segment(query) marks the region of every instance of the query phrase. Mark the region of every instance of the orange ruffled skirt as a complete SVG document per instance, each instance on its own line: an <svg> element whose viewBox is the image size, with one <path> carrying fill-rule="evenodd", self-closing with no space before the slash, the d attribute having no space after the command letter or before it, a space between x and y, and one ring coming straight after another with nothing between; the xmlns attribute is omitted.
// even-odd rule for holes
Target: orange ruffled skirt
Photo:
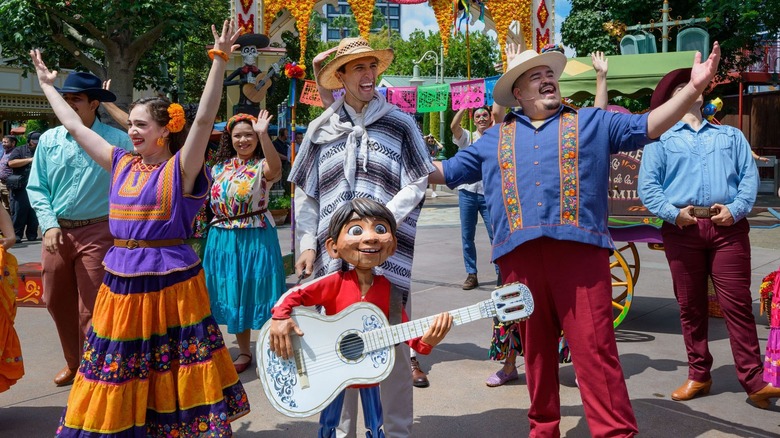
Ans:
<svg viewBox="0 0 780 438"><path fill-rule="evenodd" d="M16 314L16 299L18 288L18 279L17 274L18 264L16 258L0 246L0 392L6 391L24 375L24 369L20 342L14 327L14 322Z"/></svg>
<svg viewBox="0 0 780 438"><path fill-rule="evenodd" d="M198 266L189 270L158 276L121 277L107 273L98 295L93 314L93 325L88 334L82 360L57 435L63 437L142 437L195 436L224 437L233 434L229 422L249 412L247 396L235 370L217 324L212 317L202 269Z"/></svg>

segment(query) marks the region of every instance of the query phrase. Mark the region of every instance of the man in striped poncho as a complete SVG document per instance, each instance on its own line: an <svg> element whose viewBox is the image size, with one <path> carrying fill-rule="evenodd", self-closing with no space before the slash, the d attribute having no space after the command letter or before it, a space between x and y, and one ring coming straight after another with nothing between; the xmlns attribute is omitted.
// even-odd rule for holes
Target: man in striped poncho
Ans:
<svg viewBox="0 0 780 438"><path fill-rule="evenodd" d="M434 169L421 135L412 117L387 102L383 96L375 91L376 78L389 66L393 57L392 49L373 50L363 38L348 38L341 41L336 57L321 70L317 77L319 85L327 89L346 88L345 98L338 100L310 125L290 174L290 181L296 184L296 235L301 253L296 264L298 275L319 277L342 268L342 261L331 259L324 248L331 216L344 202L357 197L370 198L387 206L398 223L398 247L396 253L380 266L380 273L389 279L402 296L407 312L411 312L409 296L416 224L424 198L428 175ZM409 384L409 349L404 345L397 348L398 359L390 376L381 386L382 396L385 401L385 430L388 437L410 437L413 419L412 404L412 388ZM340 433L355 436L356 395L347 394Z"/></svg>

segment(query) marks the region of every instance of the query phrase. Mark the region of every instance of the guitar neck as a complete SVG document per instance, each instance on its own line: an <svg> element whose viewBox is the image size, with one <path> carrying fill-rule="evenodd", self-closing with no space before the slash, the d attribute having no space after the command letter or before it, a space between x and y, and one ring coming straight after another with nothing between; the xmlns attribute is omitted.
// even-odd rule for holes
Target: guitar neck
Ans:
<svg viewBox="0 0 780 438"><path fill-rule="evenodd" d="M423 336L428 329L433 323L436 317L436 315L400 324L362 333L361 335L365 343L365 352L369 352L379 350L385 348L413 339ZM497 312L493 300L487 300L482 302L455 310L449 311L453 318L453 325L461 325L482 319L496 316Z"/></svg>

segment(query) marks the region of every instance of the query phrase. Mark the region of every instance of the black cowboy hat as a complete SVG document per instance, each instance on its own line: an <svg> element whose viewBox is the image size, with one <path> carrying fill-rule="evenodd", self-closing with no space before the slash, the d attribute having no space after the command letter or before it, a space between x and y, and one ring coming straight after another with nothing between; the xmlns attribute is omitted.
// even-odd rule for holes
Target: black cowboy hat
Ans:
<svg viewBox="0 0 780 438"><path fill-rule="evenodd" d="M674 91L679 85L688 83L690 80L691 72L692 68L684 68L674 70L666 74L658 83L651 97L650 108L652 110L660 106L670 99Z"/></svg>
<svg viewBox="0 0 780 438"><path fill-rule="evenodd" d="M269 38L266 35L254 33L247 33L239 36L235 43L241 46L242 48L246 46L254 46L259 49L264 48L268 46L270 42Z"/></svg>
<svg viewBox="0 0 780 438"><path fill-rule="evenodd" d="M102 102L112 102L116 101L116 95L112 92L102 88L103 81L99 78L91 73L79 72L71 72L65 80L62 88L56 88L61 94L68 93L84 93L91 99L98 100Z"/></svg>

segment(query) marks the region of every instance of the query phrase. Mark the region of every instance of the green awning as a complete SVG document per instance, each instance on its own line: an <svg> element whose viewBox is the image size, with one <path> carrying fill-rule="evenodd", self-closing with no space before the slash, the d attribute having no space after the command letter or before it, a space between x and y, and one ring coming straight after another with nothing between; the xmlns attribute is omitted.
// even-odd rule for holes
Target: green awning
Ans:
<svg viewBox="0 0 780 438"><path fill-rule="evenodd" d="M618 95L630 97L635 97L651 93L662 77L667 73L673 70L692 66L696 51L625 55L608 56L608 66L607 83L610 98ZM590 56L569 59L566 67L560 79L560 89L562 97L569 97L575 100L583 100L595 94L596 86L596 74L592 67Z"/></svg>

